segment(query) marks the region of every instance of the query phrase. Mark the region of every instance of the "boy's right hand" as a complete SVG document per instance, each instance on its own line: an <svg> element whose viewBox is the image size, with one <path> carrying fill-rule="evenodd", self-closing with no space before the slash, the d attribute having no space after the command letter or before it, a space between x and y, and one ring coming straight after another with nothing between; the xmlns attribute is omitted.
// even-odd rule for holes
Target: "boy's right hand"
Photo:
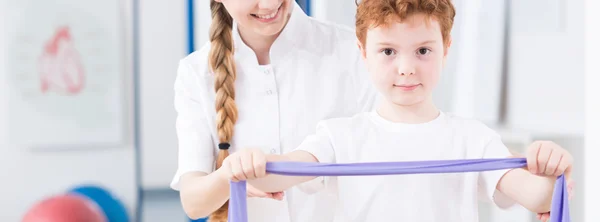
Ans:
<svg viewBox="0 0 600 222"><path fill-rule="evenodd" d="M223 161L222 166L218 170L223 177L228 180L236 182L238 181L255 179L260 178L266 176L266 163L267 161L266 156L262 150L258 149L249 148L240 150L231 154Z"/></svg>

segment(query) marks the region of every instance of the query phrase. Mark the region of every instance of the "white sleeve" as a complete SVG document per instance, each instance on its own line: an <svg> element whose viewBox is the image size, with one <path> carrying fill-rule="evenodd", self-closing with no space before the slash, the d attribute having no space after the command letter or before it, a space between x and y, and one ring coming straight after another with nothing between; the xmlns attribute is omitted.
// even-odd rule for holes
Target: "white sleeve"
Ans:
<svg viewBox="0 0 600 222"><path fill-rule="evenodd" d="M493 202L497 206L502 209L508 208L512 206L516 202L501 192L496 188L499 181L510 169L503 169L505 170L483 171L479 173L479 191L482 196L487 200ZM511 156L509 149L504 145L499 135L495 134L485 147L484 153L482 158L486 159L499 158L507 158Z"/></svg>
<svg viewBox="0 0 600 222"><path fill-rule="evenodd" d="M308 136L299 146L296 150L300 150L305 151L312 154L320 163L335 163L335 152L334 147L332 143L329 130L324 122L320 122L317 126L316 133ZM317 178L299 185L298 184L298 188L304 192L311 194L323 190L327 185L328 177L317 177Z"/></svg>
<svg viewBox="0 0 600 222"><path fill-rule="evenodd" d="M206 108L201 99L197 92L203 87L197 84L194 70L186 63L182 61L179 64L178 71L174 86L174 106L177 113L176 122L176 129L178 140L178 167L174 177L170 185L172 189L179 190L180 186L179 182L180 176L188 172L197 171L210 173L214 170L215 152L215 146L212 139L209 124L206 113Z"/></svg>
<svg viewBox="0 0 600 222"><path fill-rule="evenodd" d="M324 121L322 121L317 124L316 133L315 133L306 137L296 150L301 150L306 151L310 153L317 158L320 163L335 163L335 152L334 147L331 141L330 131Z"/></svg>

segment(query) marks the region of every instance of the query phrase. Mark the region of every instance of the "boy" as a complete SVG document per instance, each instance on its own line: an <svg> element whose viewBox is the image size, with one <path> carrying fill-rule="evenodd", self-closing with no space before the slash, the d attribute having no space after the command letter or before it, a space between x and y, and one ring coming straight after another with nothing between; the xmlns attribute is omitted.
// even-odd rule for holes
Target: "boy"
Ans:
<svg viewBox="0 0 600 222"><path fill-rule="evenodd" d="M505 158L512 155L496 133L480 122L451 115L438 110L432 100L432 92L438 81L451 44L450 32L455 14L454 8L449 0L364 0L357 6L356 29L358 44L374 85L384 98L377 106L375 111L356 115L349 118L338 118L322 121L317 127L316 133L305 140L296 151L282 155L264 155L260 150L248 149L234 154L225 160L219 174L230 180L246 180L256 188L269 192L280 191L299 184L306 192L315 192L327 186L336 188L339 202L335 221L389 221L392 217L396 221L452 221L457 222L478 221L477 198L484 197L502 208L517 203L536 213L545 213L549 211L554 183L557 176L570 171L572 156L564 149L550 142L536 142L528 150L527 155L529 171L522 169L488 171L476 173L381 176L358 176L323 178L265 175L265 162L270 161L293 161L339 163L492 158Z"/></svg>

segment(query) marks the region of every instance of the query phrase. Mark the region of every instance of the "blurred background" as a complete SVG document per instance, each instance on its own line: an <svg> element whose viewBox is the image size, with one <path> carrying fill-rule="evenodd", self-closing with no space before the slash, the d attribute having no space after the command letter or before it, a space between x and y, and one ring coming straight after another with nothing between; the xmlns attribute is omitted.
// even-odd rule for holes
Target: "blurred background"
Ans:
<svg viewBox="0 0 600 222"><path fill-rule="evenodd" d="M37 203L53 196L75 192L91 198L106 212L113 212L112 221L189 221L180 206L178 194L168 187L177 166L177 144L174 126L173 87L178 61L207 42L210 13L207 0L109 0L97 1L52 0L0 0L0 161L1 195L0 220L5 221L19 221ZM440 109L479 119L500 132L511 149L522 152L533 140L552 140L571 151L575 158L576 197L571 204L572 221L584 221L584 196L591 174L585 172L584 159L591 157L585 142L592 137L586 125L586 102L599 101L586 94L584 23L585 0L454 0L457 11L449 60L435 97ZM354 26L355 0L297 0L307 14L316 18ZM536 216L518 207L503 212L482 202L481 221L498 222L533 222ZM54 75L58 63L73 73L68 77ZM66 41L65 48L57 49L59 41Z"/></svg>

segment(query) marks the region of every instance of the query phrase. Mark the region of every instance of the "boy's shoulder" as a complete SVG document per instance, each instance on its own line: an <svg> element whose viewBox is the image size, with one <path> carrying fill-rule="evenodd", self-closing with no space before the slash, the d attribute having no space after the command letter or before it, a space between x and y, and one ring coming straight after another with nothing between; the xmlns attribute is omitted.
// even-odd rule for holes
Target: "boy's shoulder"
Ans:
<svg viewBox="0 0 600 222"><path fill-rule="evenodd" d="M462 116L451 113L443 113L448 126L457 131L466 133L471 134L497 134L494 130L483 122L476 119ZM364 129L373 122L372 116L376 114L371 111L357 113L351 116L340 117L336 117L330 118L320 121L319 125L324 126L328 128L349 129L356 129L352 127L360 127Z"/></svg>
<svg viewBox="0 0 600 222"><path fill-rule="evenodd" d="M363 128L365 124L369 123L369 118L370 112L360 112L350 116L336 117L325 119L319 122L319 127L325 127L331 130L331 129L335 130L344 129L346 130L361 129Z"/></svg>
<svg viewBox="0 0 600 222"><path fill-rule="evenodd" d="M462 116L451 113L444 113L447 117L448 123L455 131L464 133L468 135L494 136L497 135L497 132L487 125L481 121L476 119Z"/></svg>

